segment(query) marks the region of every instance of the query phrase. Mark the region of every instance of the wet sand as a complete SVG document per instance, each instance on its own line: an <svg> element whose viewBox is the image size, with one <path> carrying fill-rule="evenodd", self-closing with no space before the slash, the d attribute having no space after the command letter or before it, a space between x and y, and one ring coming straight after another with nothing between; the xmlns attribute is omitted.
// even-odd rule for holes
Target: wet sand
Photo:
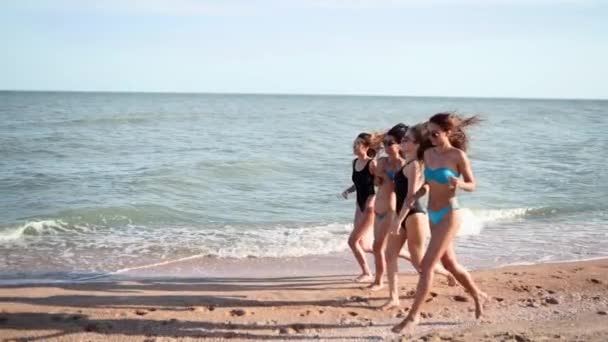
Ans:
<svg viewBox="0 0 608 342"><path fill-rule="evenodd" d="M295 263L286 262L282 267L283 276L253 276L255 269L240 277L197 277L182 276L174 269L175 276L122 279L93 283L19 285L0 285L0 336L3 340L118 341L150 341L220 339L251 340L401 340L404 336L393 334L390 330L408 311L417 279L415 274L407 273L400 276L401 308L384 311L378 309L388 298L388 289L372 293L350 280L355 276L351 268L345 269L353 274L328 274L327 270L315 273L315 262ZM476 271L472 273L479 285L489 296L484 315L479 321L474 318L473 302L461 287L448 287L443 277L436 277L433 293L423 309L423 318L416 331L408 340L445 341L607 341L608 334L608 259L567 263L508 267Z"/></svg>

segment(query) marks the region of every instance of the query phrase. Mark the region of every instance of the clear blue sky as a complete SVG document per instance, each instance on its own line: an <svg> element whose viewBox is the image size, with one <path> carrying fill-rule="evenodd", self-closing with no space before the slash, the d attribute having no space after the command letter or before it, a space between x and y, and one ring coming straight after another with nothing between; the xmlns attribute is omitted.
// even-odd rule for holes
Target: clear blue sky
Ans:
<svg viewBox="0 0 608 342"><path fill-rule="evenodd" d="M16 0L0 2L0 89L267 93L364 94L440 96L583 98L608 98L608 1L498 0L220 0Z"/></svg>

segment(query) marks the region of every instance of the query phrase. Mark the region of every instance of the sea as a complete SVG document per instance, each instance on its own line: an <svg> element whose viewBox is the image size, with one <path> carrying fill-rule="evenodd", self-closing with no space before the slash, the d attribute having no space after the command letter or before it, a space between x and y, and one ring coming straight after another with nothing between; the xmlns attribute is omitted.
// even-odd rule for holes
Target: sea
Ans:
<svg viewBox="0 0 608 342"><path fill-rule="evenodd" d="M52 92L1 91L0 96L0 282L79 280L96 275L113 274L186 259L204 264L206 260L237 262L241 260L300 258L348 253L347 239L352 227L355 199L344 200L338 195L351 184L352 142L358 133L383 131L400 122L410 125L425 121L434 113L454 110L464 115L479 114L484 121L470 130L470 160L477 183L476 192L459 194L460 207L465 208L461 230L455 242L458 256L468 268L577 260L608 257L608 100L570 100L361 96ZM346 259L352 268L355 260Z"/></svg>

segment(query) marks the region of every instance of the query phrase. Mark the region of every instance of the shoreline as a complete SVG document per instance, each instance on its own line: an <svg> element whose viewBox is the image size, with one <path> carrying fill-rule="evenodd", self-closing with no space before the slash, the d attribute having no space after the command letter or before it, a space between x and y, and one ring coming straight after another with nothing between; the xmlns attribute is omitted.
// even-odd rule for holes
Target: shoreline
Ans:
<svg viewBox="0 0 608 342"><path fill-rule="evenodd" d="M241 277L166 277L71 284L0 285L0 338L5 339L34 339L72 341L88 340L147 341L218 339L253 340L265 339L284 340L399 340L402 336L390 333L390 328L402 319L411 305L417 277L414 273L402 273L399 278L401 308L384 311L376 309L388 298L388 288L378 292L370 292L343 274ZM472 301L461 287L448 287L442 276L435 279L433 293L423 308L422 322L411 338L431 341L560 340L606 341L608 336L608 258L594 260L506 267L473 271L472 276L489 297L482 320L474 320Z"/></svg>
<svg viewBox="0 0 608 342"><path fill-rule="evenodd" d="M40 277L22 278L13 277L5 279L0 274L0 286L55 284L85 284L90 283L153 279L160 278L192 278L239 277L260 278L294 276L352 275L353 279L360 271L350 251L345 251L328 254L278 258L273 257L249 258L222 258L204 255L197 255L122 269L110 272L88 273L82 273L54 272L45 274L62 275L64 278L45 278L43 273ZM510 267L543 265L544 264L564 264L608 259L608 255L587 258L566 260L550 260L535 262L516 262L507 264L475 266L471 267L465 262L460 261L462 265L470 271L479 271L498 270ZM414 273L414 269L408 261L400 259L399 264L400 273ZM367 258L369 266L373 269L373 257L368 253Z"/></svg>

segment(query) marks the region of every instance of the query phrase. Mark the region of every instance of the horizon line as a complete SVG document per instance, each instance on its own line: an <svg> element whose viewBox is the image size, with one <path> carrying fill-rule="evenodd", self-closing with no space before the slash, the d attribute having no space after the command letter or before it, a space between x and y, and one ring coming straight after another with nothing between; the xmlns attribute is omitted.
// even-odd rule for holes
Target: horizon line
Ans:
<svg viewBox="0 0 608 342"><path fill-rule="evenodd" d="M54 93L90 93L113 94L150 94L179 95L224 95L247 96L307 96L362 97L397 97L420 98L442 98L465 99L489 99L520 100L543 100L566 101L608 101L608 98L582 98L536 97L521 97L499 96L461 96L439 95L408 95L386 94L351 94L329 93L321 93L317 94L311 93L287 93L255 92L213 92L199 91L195 92L183 91L140 91L118 90L69 90L15 89L0 89L0 93L5 92Z"/></svg>

